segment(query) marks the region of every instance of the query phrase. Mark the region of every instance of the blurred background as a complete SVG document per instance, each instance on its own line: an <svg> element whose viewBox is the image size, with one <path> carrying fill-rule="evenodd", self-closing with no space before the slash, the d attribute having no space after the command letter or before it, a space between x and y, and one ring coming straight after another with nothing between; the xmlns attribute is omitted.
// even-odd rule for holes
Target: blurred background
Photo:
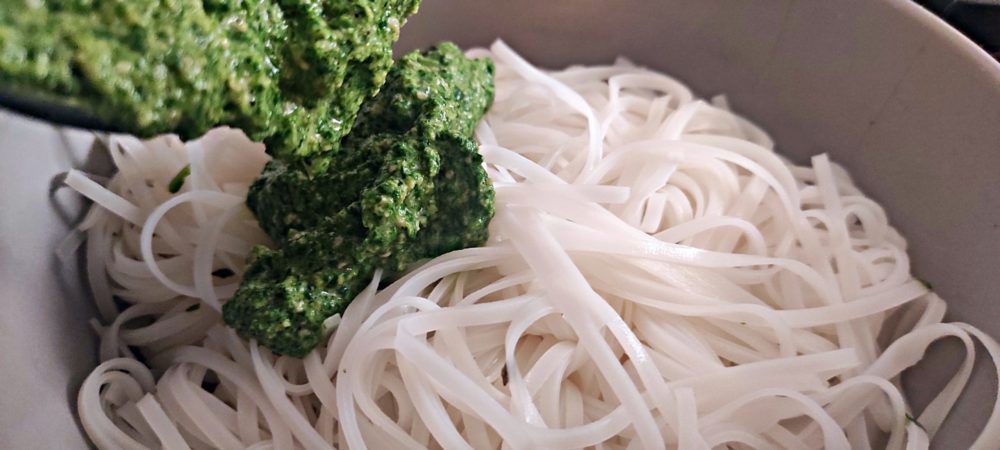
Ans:
<svg viewBox="0 0 1000 450"><path fill-rule="evenodd" d="M920 4L945 20L978 43L988 52L1000 61L1000 0L915 0Z"/></svg>

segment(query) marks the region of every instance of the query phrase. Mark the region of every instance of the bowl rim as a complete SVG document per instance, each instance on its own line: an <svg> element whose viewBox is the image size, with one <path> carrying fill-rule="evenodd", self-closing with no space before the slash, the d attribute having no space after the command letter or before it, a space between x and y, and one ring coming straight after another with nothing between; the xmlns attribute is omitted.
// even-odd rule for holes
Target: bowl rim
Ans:
<svg viewBox="0 0 1000 450"><path fill-rule="evenodd" d="M954 49L967 57L988 76L1000 85L1000 61L989 54L969 37L923 6L912 0L883 0L895 9L920 23L947 42Z"/></svg>

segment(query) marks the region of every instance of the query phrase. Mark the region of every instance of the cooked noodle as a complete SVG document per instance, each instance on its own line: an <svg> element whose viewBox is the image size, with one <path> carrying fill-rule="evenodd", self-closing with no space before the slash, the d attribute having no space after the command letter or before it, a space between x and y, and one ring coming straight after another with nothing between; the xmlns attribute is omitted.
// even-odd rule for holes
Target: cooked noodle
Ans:
<svg viewBox="0 0 1000 450"><path fill-rule="evenodd" d="M613 65L543 72L498 41L491 49L470 51L497 61L496 101L476 132L498 197L488 245L442 255L378 291L380 274L348 308L328 342L301 360L276 355L240 338L220 321L219 307L234 292L251 246L269 243L243 204L247 189L268 158L261 147L234 130L219 129L192 143L165 136L145 142L115 135L108 143L119 172L104 185L76 171L65 182L97 203L83 223L90 284L101 315L101 362L79 390L79 416L97 447L193 449L462 448L869 448L882 433L889 449L925 448L968 381L978 340L997 364L1000 345L966 323L942 323L946 303L911 276L905 241L889 226L884 210L856 188L844 170L820 154L805 168L779 157L766 133L728 110L723 98L703 102L678 81L620 60ZM913 421L897 380L901 371L917 363L931 343L952 336L966 345L966 361L934 401ZM982 449L1000 441L999 402L977 443ZM192 169L180 193L169 194L166 183L186 164ZM894 338L887 348L879 344L880 335Z"/></svg>

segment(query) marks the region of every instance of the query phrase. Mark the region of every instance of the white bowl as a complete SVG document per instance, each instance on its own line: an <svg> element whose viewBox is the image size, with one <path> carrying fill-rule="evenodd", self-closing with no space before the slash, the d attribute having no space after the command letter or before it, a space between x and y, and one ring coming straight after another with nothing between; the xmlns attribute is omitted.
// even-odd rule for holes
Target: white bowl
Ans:
<svg viewBox="0 0 1000 450"><path fill-rule="evenodd" d="M401 51L450 39L464 46L485 45L500 36L530 60L553 68L569 64L607 62L619 54L678 77L706 96L725 92L734 108L772 132L780 151L800 161L813 154L826 151L849 168L860 186L887 207L891 220L909 240L914 271L950 302L950 319L968 322L1000 337L1000 192L1000 65L957 32L915 4L905 0L881 0L732 2L724 0L632 0L624 3L599 0L428 0L404 29ZM75 420L75 396L80 383L95 363L95 340L87 322L93 315L81 259L64 262L55 257L56 246L79 216L85 205L68 190L53 192L56 175L72 167L98 172L111 170L104 155L90 150L90 134L76 130L64 130L0 111L0 236L0 344L0 440L5 448L79 448L87 445ZM989 371L983 366L933 444L941 448L966 448L984 423L996 394ZM903 378L910 398L918 411L956 368L958 346L938 345L929 360Z"/></svg>

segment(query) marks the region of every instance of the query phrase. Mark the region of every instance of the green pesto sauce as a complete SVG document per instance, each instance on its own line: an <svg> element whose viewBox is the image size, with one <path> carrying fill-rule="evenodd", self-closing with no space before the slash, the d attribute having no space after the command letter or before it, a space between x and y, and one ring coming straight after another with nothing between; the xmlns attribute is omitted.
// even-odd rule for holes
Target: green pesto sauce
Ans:
<svg viewBox="0 0 1000 450"><path fill-rule="evenodd" d="M415 12L420 0L171 0L0 0L0 83L32 91L78 106L139 137L174 131L185 139L195 138L216 125L240 127L254 140L264 141L272 155L287 159L335 149L335 144L350 130L361 102L376 93L392 63L391 48L406 17Z"/></svg>
<svg viewBox="0 0 1000 450"><path fill-rule="evenodd" d="M380 267L391 275L420 260L485 242L493 207L493 192L471 133L493 99L493 65L488 61L467 59L455 45L446 44L425 53L413 52L393 65L391 47L407 17L415 12L420 0L0 0L0 84L30 91L82 108L138 137L170 132L190 140L221 124L240 128L252 139L264 142L274 158L251 188L247 202L263 228L279 245L278 249L256 248L237 294L222 308L225 323L279 353L302 357L322 340L324 320L343 311ZM180 171L167 189L180 191L188 171Z"/></svg>
<svg viewBox="0 0 1000 450"><path fill-rule="evenodd" d="M380 94L362 105L355 128L342 142L343 151L316 155L291 162L277 160L270 162L248 193L248 205L255 214L262 228L277 242L284 242L289 230L310 228L316 221L356 200L383 166L382 153L366 151L367 142L378 134L401 135L411 134L412 138L430 142L442 135L471 137L474 128L493 99L492 63L484 60L469 60L454 44L446 43L426 53L413 52L400 59L389 73Z"/></svg>
<svg viewBox="0 0 1000 450"><path fill-rule="evenodd" d="M322 340L324 319L342 312L380 268L396 274L417 260L484 243L493 210L493 192L471 133L493 99L493 65L488 60L470 60L453 44L444 44L425 53L410 53L393 66L380 93L362 106L355 129L344 139L337 154L323 153L291 161L273 160L252 188L247 201L264 229L280 244L280 249L257 248L238 292L223 308L224 321L248 338L254 338L278 353L302 357Z"/></svg>

